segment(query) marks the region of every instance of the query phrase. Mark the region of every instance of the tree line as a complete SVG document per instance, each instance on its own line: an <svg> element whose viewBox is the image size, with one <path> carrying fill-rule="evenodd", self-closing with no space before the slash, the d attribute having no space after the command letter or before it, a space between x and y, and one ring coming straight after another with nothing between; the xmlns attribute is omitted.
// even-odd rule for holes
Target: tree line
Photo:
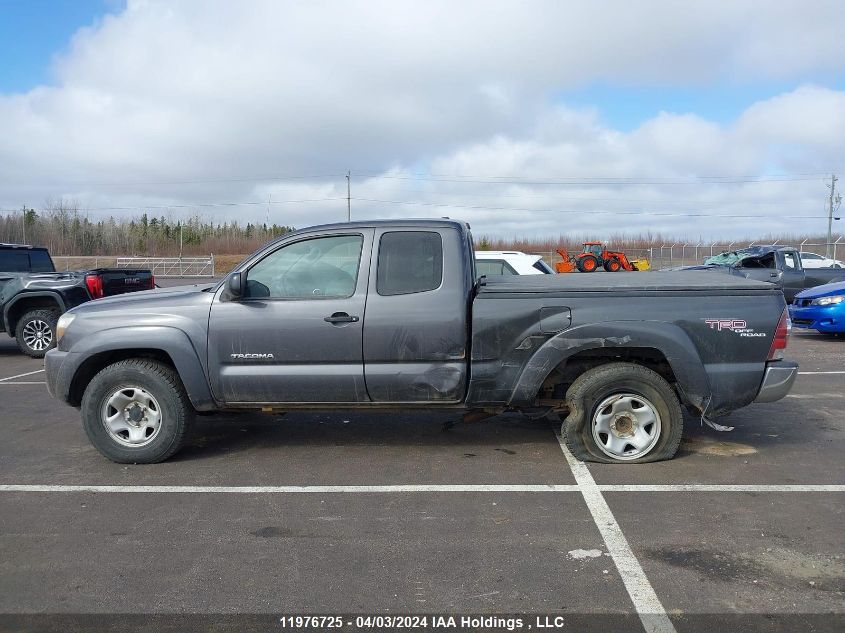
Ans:
<svg viewBox="0 0 845 633"><path fill-rule="evenodd" d="M181 255L242 255L252 252L269 240L293 230L292 226L243 223L235 221L214 222L196 214L186 219L148 213L122 218L91 219L74 204L61 201L48 204L42 209L23 208L19 211L0 214L0 242L29 244L47 247L54 255L85 256L148 256L171 257ZM540 238L476 236L476 247L480 250L515 250L546 255L554 259L556 248L565 248L571 253L581 251L581 242L601 239L601 235L548 235ZM647 232L636 234L629 232L603 236L611 249L627 251L641 255L662 245L700 244L701 249L707 249L712 242L708 240L668 236ZM827 238L817 235L769 235L756 239L756 243L798 244L805 240L810 244L822 245ZM733 248L745 247L752 238L736 239ZM714 247L715 253L727 247L729 241L720 240ZM807 248L822 252L819 248Z"/></svg>
<svg viewBox="0 0 845 633"><path fill-rule="evenodd" d="M47 247L54 255L95 256L99 255L146 256L163 256L223 254L242 254L251 252L267 241L293 230L291 226L247 223L243 225L235 221L213 222L196 214L186 219L175 219L171 217L146 213L126 218L109 217L105 219L92 220L74 205L59 201L39 210L24 207L16 213L6 212L0 216L0 243L23 243Z"/></svg>

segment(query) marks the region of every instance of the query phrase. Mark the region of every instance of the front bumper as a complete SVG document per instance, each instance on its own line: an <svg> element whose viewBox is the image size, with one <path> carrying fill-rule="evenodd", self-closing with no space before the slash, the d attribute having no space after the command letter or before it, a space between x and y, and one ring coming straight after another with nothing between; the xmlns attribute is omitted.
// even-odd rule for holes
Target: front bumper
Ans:
<svg viewBox="0 0 845 633"><path fill-rule="evenodd" d="M61 400L66 403L69 403L69 395L71 383L78 364L74 357L77 356L69 352L56 349L48 351L45 357L45 371L47 387L49 394L53 397Z"/></svg>
<svg viewBox="0 0 845 633"><path fill-rule="evenodd" d="M762 384L754 401L756 403L764 403L773 402L781 399L787 395L791 388L798 374L798 364L792 361L786 361L782 360L768 363L764 375Z"/></svg>
<svg viewBox="0 0 845 633"><path fill-rule="evenodd" d="M814 306L800 307L793 305L789 308L790 318L794 327L805 329L814 329L820 332L831 333L845 332L845 303L831 306Z"/></svg>

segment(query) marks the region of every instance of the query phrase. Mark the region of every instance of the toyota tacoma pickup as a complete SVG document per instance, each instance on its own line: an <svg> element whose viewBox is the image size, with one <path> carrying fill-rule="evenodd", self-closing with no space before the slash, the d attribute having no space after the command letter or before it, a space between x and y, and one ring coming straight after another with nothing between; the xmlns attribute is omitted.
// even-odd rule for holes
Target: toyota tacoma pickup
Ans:
<svg viewBox="0 0 845 633"><path fill-rule="evenodd" d="M57 272L47 249L23 245L0 244L0 332L4 331L15 338L21 351L33 358L40 358L56 344L56 328L58 317L67 310L90 300L130 292L148 290L155 287L154 277L148 269L100 268L79 271Z"/></svg>
<svg viewBox="0 0 845 633"><path fill-rule="evenodd" d="M833 268L805 268L798 250L792 247L773 245L762 245L720 254L706 259L703 265L683 267L669 270L701 270L724 273L741 277L774 283L781 288L787 301L793 302L797 293L816 286L832 282L845 281L845 269Z"/></svg>
<svg viewBox="0 0 845 633"><path fill-rule="evenodd" d="M106 457L120 463L150 463L164 460L178 451L195 413L237 409L279 412L297 409L401 409L460 410L475 419L512 409L539 415L566 414L562 432L571 451L580 459L607 462L646 462L672 458L679 445L683 429L682 405L707 422L753 402L771 402L787 394L795 378L798 365L782 358L790 327L782 292L771 284L731 276L678 273L626 275L556 275L477 277L469 225L445 219L359 222L319 226L286 234L246 258L226 279L214 285L161 289L87 303L68 312L58 322L58 347L45 356L49 393L81 410L83 427L94 446Z"/></svg>

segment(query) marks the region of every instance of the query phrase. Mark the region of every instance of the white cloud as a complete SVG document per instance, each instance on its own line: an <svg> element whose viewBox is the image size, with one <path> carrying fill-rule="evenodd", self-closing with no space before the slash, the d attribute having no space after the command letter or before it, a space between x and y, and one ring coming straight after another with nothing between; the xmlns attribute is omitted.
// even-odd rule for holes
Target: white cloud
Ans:
<svg viewBox="0 0 845 633"><path fill-rule="evenodd" d="M0 206L7 208L65 195L91 208L273 199L307 199L345 196L345 178L304 181L126 185L132 183L248 178L278 174L339 174L348 170L405 177L413 172L476 176L661 178L697 175L755 175L774 171L817 172L841 164L838 146L845 130L845 93L819 86L826 74L845 71L845 40L836 31L839 2L779 2L762 10L757 2L686 3L630 2L291 2L253 0L247 3L130 1L125 11L79 32L54 66L54 84L0 99ZM733 234L759 231L758 221L702 222L664 216L613 216L608 211L705 211L718 214L780 212L818 214L825 189L818 181L737 185L554 186L375 179L355 175L353 195L370 198L540 210L535 212L355 203L356 215L447 215L467 217L483 232L533 234L568 231L654 228L682 233ZM560 95L594 81L626 86L690 86L703 89L719 84L768 80L795 82L797 89L750 106L734 123L716 123L691 113L658 113L635 130L625 133L604 123L598 110L569 108L557 102ZM345 217L344 201L273 206L278 221L298 226ZM263 219L263 208L203 208L221 218ZM794 220L772 221L772 231L795 226Z"/></svg>

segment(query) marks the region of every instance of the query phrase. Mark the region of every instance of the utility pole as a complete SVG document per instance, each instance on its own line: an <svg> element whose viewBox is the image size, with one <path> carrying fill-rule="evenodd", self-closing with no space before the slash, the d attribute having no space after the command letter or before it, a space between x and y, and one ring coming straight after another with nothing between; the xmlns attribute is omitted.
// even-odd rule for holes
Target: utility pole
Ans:
<svg viewBox="0 0 845 633"><path fill-rule="evenodd" d="M347 182L347 209L348 213L347 217L347 221L351 221L351 171L348 171L346 176Z"/></svg>
<svg viewBox="0 0 845 633"><path fill-rule="evenodd" d="M272 193L268 194L268 202L266 218L265 227L265 232L269 230L270 222L270 209Z"/></svg>
<svg viewBox="0 0 845 633"><path fill-rule="evenodd" d="M831 178L829 202L829 211L827 236L826 255L828 258L832 257L832 224L835 203L837 208L841 202L841 196L835 193L835 185L839 178L832 174Z"/></svg>
<svg viewBox="0 0 845 633"><path fill-rule="evenodd" d="M27 240L26 239L26 230L27 212L27 208L25 203L23 206L23 241L22 239L23 244L26 244Z"/></svg>

